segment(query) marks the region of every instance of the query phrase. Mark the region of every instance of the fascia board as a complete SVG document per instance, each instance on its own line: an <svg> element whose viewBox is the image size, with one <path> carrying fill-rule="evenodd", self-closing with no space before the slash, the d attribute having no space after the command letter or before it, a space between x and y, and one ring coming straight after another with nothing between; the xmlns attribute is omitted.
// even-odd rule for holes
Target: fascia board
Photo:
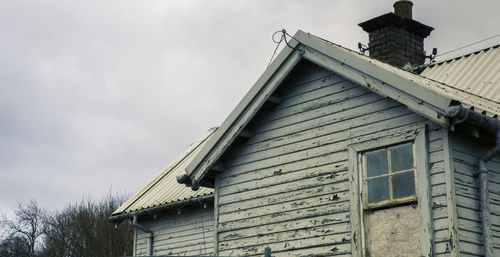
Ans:
<svg viewBox="0 0 500 257"><path fill-rule="evenodd" d="M444 127L449 127L449 120L444 113L439 112L427 104L412 96L398 89L385 84L381 81L374 78L355 69L354 68L339 61L312 49L306 48L303 57L308 60L324 68L332 71L342 76L351 81L385 97L389 97L405 105L410 109L431 120L439 124Z"/></svg>
<svg viewBox="0 0 500 257"><path fill-rule="evenodd" d="M281 82L295 66L301 58L300 53L294 49L299 45L295 39L288 43L293 48L285 47L238 104L224 121L214 134L186 168L185 171L189 176L194 185L198 184L208 170L208 168L216 162L222 154L244 128L259 109L271 95Z"/></svg>
<svg viewBox="0 0 500 257"><path fill-rule="evenodd" d="M335 45L329 42L312 35L299 30L294 37L308 48L312 48L361 72L385 83L437 108L441 113L445 113L452 99L436 93L428 88L436 84L437 87L439 83L405 71L365 56L360 55L354 52Z"/></svg>

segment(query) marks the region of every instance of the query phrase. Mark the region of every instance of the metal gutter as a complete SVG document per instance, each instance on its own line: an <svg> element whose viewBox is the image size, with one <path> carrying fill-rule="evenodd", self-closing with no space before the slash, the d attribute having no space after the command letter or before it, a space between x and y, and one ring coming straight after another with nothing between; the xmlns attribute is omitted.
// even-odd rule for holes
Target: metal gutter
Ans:
<svg viewBox="0 0 500 257"><path fill-rule="evenodd" d="M486 116L460 106L455 106L450 108L448 112L450 117L454 119L455 124L467 121L488 131L494 133L495 137L495 145L478 158L478 163L477 163L479 178L480 204L483 233L484 255L486 257L494 257L493 252L493 240L491 226L491 212L489 206L488 175L488 171L487 162L494 158L496 156L500 154L500 120Z"/></svg>
<svg viewBox="0 0 500 257"><path fill-rule="evenodd" d="M453 106L448 109L448 116L454 119L456 124L460 123L464 121L468 121L475 125L487 130L495 134L500 128L500 120L495 118L480 114L480 113L468 109L461 106Z"/></svg>
<svg viewBox="0 0 500 257"><path fill-rule="evenodd" d="M213 201L214 197L213 194L194 198L187 199L166 204L154 207L144 209L132 212L124 213L108 217L108 221L115 223L119 223L126 219L132 219L136 216L139 216L147 214L151 215L151 214L183 206L190 204L197 203L201 201L206 201L208 202Z"/></svg>

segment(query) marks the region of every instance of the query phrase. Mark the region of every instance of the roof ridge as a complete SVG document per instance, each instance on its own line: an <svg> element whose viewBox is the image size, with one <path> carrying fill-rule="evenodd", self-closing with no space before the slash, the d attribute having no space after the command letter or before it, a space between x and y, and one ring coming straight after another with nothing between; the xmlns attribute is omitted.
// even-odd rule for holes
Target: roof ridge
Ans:
<svg viewBox="0 0 500 257"><path fill-rule="evenodd" d="M464 54L446 59L436 62L425 64L420 67L425 68L436 66L445 63L450 62L454 60L456 60L473 55L474 55L478 54L482 52L486 52L492 49L494 49L500 47L500 43L487 47Z"/></svg>

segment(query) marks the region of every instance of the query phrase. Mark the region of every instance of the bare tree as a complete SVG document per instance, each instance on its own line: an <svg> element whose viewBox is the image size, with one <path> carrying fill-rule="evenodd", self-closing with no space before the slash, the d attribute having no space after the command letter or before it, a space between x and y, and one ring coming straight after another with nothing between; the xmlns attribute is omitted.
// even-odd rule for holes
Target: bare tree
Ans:
<svg viewBox="0 0 500 257"><path fill-rule="evenodd" d="M9 243L18 247L24 244L30 257L36 257L36 248L39 243L41 243L43 235L45 234L44 221L46 214L45 210L39 207L36 200L31 200L26 206L20 203L18 209L15 211L13 219L9 219L6 215L2 215L0 222L0 226L4 228L9 237L1 242L5 244Z"/></svg>
<svg viewBox="0 0 500 257"><path fill-rule="evenodd" d="M12 237L7 237L0 241L0 257L29 257L30 253L28 245L26 239L18 236L14 236Z"/></svg>
<svg viewBox="0 0 500 257"><path fill-rule="evenodd" d="M102 257L132 255L133 228L130 224L124 223L117 230L107 219L120 205L128 197L124 196L112 196L111 194L99 201L83 200L79 203L69 205L62 210L54 212L48 214L44 209L40 208L34 199L25 205L21 203L11 219L3 214L0 218L0 251L0 257Z"/></svg>
<svg viewBox="0 0 500 257"><path fill-rule="evenodd" d="M53 214L47 221L47 232L43 254L43 256L60 257L106 257L113 256L132 255L132 250L133 230L130 224L122 224L117 230L107 219L120 205L126 198L125 196L119 197L109 195L98 202L94 201L85 200L77 204L73 204L68 206L61 211Z"/></svg>

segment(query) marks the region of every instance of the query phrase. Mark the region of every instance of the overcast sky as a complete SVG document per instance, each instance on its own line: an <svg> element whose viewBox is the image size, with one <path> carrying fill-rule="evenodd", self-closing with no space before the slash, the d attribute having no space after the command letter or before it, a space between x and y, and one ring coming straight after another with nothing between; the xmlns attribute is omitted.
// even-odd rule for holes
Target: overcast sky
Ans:
<svg viewBox="0 0 500 257"><path fill-rule="evenodd" d="M33 198L48 209L56 210L87 197L98 199L110 192L132 194L145 185L193 141L209 128L220 124L265 69L276 45L271 40L272 33L283 28L291 34L300 29L351 49L357 49L357 42L367 43L367 36L357 24L392 10L393 1L353 0L276 1L264 0L191 1L187 0L133 1L116 0L44 1L0 0L0 212L9 212L17 207L18 202L26 202ZM424 44L429 53L434 46L442 53L500 33L500 1L414 0L413 18L435 28ZM500 43L499 37L444 57L450 57Z"/></svg>

